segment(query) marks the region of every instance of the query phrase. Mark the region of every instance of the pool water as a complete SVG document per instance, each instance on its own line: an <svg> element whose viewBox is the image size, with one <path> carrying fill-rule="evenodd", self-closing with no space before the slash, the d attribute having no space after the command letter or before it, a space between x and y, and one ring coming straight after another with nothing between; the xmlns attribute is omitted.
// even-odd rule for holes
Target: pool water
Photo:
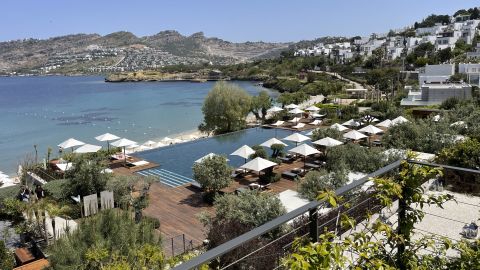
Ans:
<svg viewBox="0 0 480 270"><path fill-rule="evenodd" d="M159 167L138 172L140 174L146 176L148 175L159 178L162 183L172 187L179 186L193 181L193 175L192 168L194 161L210 153L220 154L226 156L229 160L230 165L237 168L245 162L243 158L236 156L230 156L230 154L243 145L251 146L260 144L274 137L281 139L293 133L293 131L278 129L256 128L252 128L237 132L188 142L137 153L134 155L140 158L159 164ZM283 141L289 145L284 149L288 150L295 146L294 142ZM267 150L268 154L271 154L270 149Z"/></svg>

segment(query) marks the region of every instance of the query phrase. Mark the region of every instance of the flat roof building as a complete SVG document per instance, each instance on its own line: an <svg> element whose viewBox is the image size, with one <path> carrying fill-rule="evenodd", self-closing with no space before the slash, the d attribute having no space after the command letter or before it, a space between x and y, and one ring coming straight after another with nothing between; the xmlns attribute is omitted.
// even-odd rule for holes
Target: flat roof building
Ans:
<svg viewBox="0 0 480 270"><path fill-rule="evenodd" d="M461 100L466 100L472 98L472 89L471 85L464 83L453 83L439 84L434 83L430 84L423 84L420 90L410 90L407 97L401 100L401 106L423 106L438 105L449 98L455 97Z"/></svg>

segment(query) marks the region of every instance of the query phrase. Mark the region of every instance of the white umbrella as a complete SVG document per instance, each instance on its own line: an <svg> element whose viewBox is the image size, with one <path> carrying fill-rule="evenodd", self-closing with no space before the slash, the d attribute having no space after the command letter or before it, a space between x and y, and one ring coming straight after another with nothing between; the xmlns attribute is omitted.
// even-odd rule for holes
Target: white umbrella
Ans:
<svg viewBox="0 0 480 270"><path fill-rule="evenodd" d="M278 120L277 122L272 124L274 126L278 126L276 127L283 125L284 123L284 121L282 121Z"/></svg>
<svg viewBox="0 0 480 270"><path fill-rule="evenodd" d="M292 152L304 156L304 167L306 162L306 157L313 154L317 154L321 152L320 151L306 144L301 144L301 145L296 147L289 150L289 152Z"/></svg>
<svg viewBox="0 0 480 270"><path fill-rule="evenodd" d="M136 144L136 142L129 140L125 138L121 138L123 139L120 139L111 143L113 146L118 147L123 147L124 157L125 158L124 163L126 163L126 156L125 149L127 146L131 146Z"/></svg>
<svg viewBox="0 0 480 270"><path fill-rule="evenodd" d="M311 125L320 125L322 122L322 120L315 120L309 123Z"/></svg>
<svg viewBox="0 0 480 270"><path fill-rule="evenodd" d="M298 105L294 104L290 104L284 107L287 109L294 109L300 107Z"/></svg>
<svg viewBox="0 0 480 270"><path fill-rule="evenodd" d="M382 132L384 131L372 125L369 125L359 130L361 132L367 133L373 135L373 134L377 134Z"/></svg>
<svg viewBox="0 0 480 270"><path fill-rule="evenodd" d="M392 125L392 121L389 119L387 119L377 124L376 125L376 126L388 128Z"/></svg>
<svg viewBox="0 0 480 270"><path fill-rule="evenodd" d="M313 144L322 145L320 146L330 147L337 146L343 144L343 142L339 141L329 137L325 137L325 138L312 142Z"/></svg>
<svg viewBox="0 0 480 270"><path fill-rule="evenodd" d="M243 145L243 146L236 150L232 153L229 155L239 156L245 159L245 164L246 162L246 161L250 156L251 155L255 153L255 151L250 147L246 145Z"/></svg>
<svg viewBox="0 0 480 270"><path fill-rule="evenodd" d="M353 119L351 119L349 120L341 125L344 125L342 126L357 127L361 125L358 121L357 121Z"/></svg>
<svg viewBox="0 0 480 270"><path fill-rule="evenodd" d="M241 166L240 168L251 170L259 172L267 168L272 167L277 165L276 163L262 158L260 157L256 157L256 158Z"/></svg>
<svg viewBox="0 0 480 270"><path fill-rule="evenodd" d="M348 129L349 128L347 128L344 126L337 123L334 124L329 127L332 129L337 129L339 131L344 131Z"/></svg>
<svg viewBox="0 0 480 270"><path fill-rule="evenodd" d="M367 137L367 136L355 130L353 130L343 135L344 138L346 138L354 140L359 140Z"/></svg>
<svg viewBox="0 0 480 270"><path fill-rule="evenodd" d="M289 146L287 144L275 138L271 138L273 139L270 139L266 141L259 145L262 146L266 147L270 147L274 144L280 144L285 146Z"/></svg>
<svg viewBox="0 0 480 270"><path fill-rule="evenodd" d="M321 118L327 115L325 114L312 113L311 116L314 118Z"/></svg>
<svg viewBox="0 0 480 270"><path fill-rule="evenodd" d="M294 133L284 138L283 140L291 141L296 143L296 145L300 142L302 142L310 139L310 138L306 136L299 133Z"/></svg>
<svg viewBox="0 0 480 270"><path fill-rule="evenodd" d="M309 111L314 111L315 112L321 110L317 107L315 106L311 106L307 108L304 110Z"/></svg>
<svg viewBox="0 0 480 270"><path fill-rule="evenodd" d="M303 128L305 125L304 123L298 123L297 125L293 126L292 127L292 128L299 129Z"/></svg>
<svg viewBox="0 0 480 270"><path fill-rule="evenodd" d="M205 160L205 159L212 158L212 157L219 156L219 155L214 153L210 153L194 161L194 163L199 163ZM228 159L225 160L229 161Z"/></svg>
<svg viewBox="0 0 480 270"><path fill-rule="evenodd" d="M293 109L289 111L288 112L292 114L299 114L304 113L304 111L298 108L294 108L296 109Z"/></svg>
<svg viewBox="0 0 480 270"><path fill-rule="evenodd" d="M281 108L276 106L274 106L270 108L267 110L267 112L272 113L274 113L279 112L285 110Z"/></svg>
<svg viewBox="0 0 480 270"><path fill-rule="evenodd" d="M402 116L400 116L392 120L392 125L395 125L407 122L408 122L410 121Z"/></svg>
<svg viewBox="0 0 480 270"><path fill-rule="evenodd" d="M84 145L78 148L73 152L76 153L94 153L99 151L102 147L100 146L88 144L84 144Z"/></svg>
<svg viewBox="0 0 480 270"><path fill-rule="evenodd" d="M149 140L144 143L142 145L150 147L156 144L156 142L151 140Z"/></svg>
<svg viewBox="0 0 480 270"><path fill-rule="evenodd" d="M84 145L86 143L77 140L73 138L71 138L59 144L58 146L64 149L68 148L72 148L72 152L73 151L73 147L78 146Z"/></svg>
<svg viewBox="0 0 480 270"><path fill-rule="evenodd" d="M302 119L298 117L296 117L291 120L289 120L289 122L294 123L296 123Z"/></svg>
<svg viewBox="0 0 480 270"><path fill-rule="evenodd" d="M106 133L95 137L96 140L101 141L106 141L107 143L107 149L109 152L109 142L115 140L119 139L119 137L113 134L110 133Z"/></svg>

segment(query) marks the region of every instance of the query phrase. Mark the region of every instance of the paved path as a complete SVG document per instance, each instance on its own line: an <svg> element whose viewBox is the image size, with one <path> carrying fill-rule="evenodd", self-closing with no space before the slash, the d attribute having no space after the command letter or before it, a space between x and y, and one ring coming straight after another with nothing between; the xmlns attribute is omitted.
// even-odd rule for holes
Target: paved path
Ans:
<svg viewBox="0 0 480 270"><path fill-rule="evenodd" d="M339 79L347 82L348 83L353 85L354 89L364 89L365 87L359 83L346 78L337 73L322 71L309 70L308 72L317 73L322 73L330 75Z"/></svg>

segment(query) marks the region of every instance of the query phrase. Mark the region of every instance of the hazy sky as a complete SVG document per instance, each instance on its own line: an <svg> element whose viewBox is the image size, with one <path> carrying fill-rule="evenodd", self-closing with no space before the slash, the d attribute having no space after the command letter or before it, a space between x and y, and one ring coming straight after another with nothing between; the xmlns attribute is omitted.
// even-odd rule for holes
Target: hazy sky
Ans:
<svg viewBox="0 0 480 270"><path fill-rule="evenodd" d="M295 41L329 35L344 36L367 35L373 32L386 32L390 29L403 27L423 18L430 14L451 14L459 9L480 6L480 0L331 0L297 0L293 1L275 0L174 0L167 1L157 0L129 0L1 0L0 23L0 41L29 37L45 38L73 33L94 33L105 34L122 30L129 31L138 36L151 35L163 30L174 29L185 35L201 31L210 37L217 37L231 41Z"/></svg>

